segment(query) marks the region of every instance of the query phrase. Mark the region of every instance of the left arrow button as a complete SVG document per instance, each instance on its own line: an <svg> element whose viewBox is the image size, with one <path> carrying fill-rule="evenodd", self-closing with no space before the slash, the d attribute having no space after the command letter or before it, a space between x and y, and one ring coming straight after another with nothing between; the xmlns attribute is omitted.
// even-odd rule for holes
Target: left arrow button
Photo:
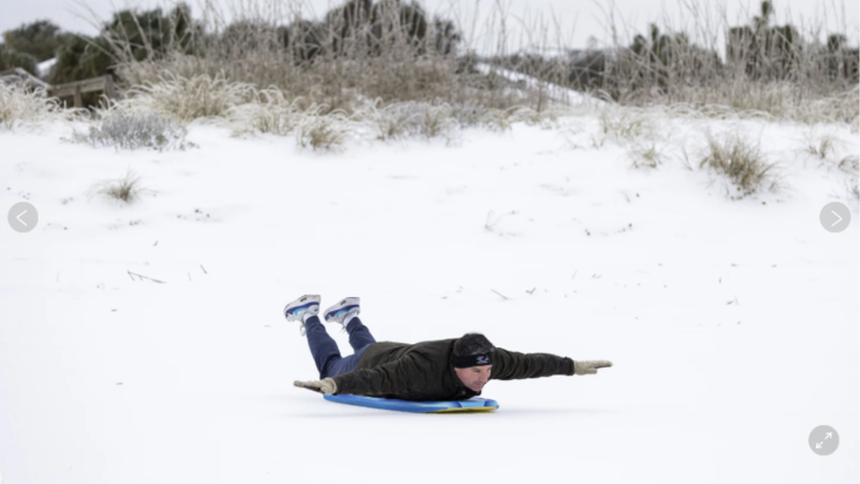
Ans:
<svg viewBox="0 0 860 484"><path fill-rule="evenodd" d="M11 228L20 233L26 233L34 229L38 222L38 212L34 206L27 202L20 202L13 205L9 210L7 219Z"/></svg>

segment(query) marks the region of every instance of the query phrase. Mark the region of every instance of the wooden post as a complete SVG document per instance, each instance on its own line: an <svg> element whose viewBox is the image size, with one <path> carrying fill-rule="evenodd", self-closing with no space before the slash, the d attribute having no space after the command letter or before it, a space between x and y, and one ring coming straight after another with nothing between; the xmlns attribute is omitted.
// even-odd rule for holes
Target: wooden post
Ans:
<svg viewBox="0 0 860 484"><path fill-rule="evenodd" d="M81 108L82 106L82 100L81 87L79 83L75 88L74 95L74 104L75 108Z"/></svg>
<svg viewBox="0 0 860 484"><path fill-rule="evenodd" d="M113 81L111 75L106 75L104 78L104 92L108 99L115 100L115 89Z"/></svg>

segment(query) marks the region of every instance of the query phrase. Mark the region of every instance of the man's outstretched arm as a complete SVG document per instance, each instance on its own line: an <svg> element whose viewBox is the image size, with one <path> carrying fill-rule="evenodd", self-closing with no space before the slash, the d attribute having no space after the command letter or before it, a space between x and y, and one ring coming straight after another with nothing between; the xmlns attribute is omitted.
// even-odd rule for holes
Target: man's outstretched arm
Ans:
<svg viewBox="0 0 860 484"><path fill-rule="evenodd" d="M531 353L527 354L505 350L501 348L495 348L493 355L493 367L490 379L505 380L535 378L556 375L577 375L596 374L599 368L611 367L612 363L604 360L594 361L575 361L570 358L544 353Z"/></svg>

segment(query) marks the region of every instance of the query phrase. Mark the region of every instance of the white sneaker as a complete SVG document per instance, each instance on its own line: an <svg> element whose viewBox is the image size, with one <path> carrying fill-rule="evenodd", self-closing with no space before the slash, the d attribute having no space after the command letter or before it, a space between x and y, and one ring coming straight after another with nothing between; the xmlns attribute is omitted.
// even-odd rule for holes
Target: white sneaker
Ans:
<svg viewBox="0 0 860 484"><path fill-rule="evenodd" d="M303 336L305 332L304 318L307 316L318 315L321 299L321 295L304 295L294 301L286 305L283 311L285 316L288 321L299 321L301 325L300 331Z"/></svg>
<svg viewBox="0 0 860 484"><path fill-rule="evenodd" d="M328 322L336 322L341 324L345 328L345 320L351 315L358 315L360 312L360 297L347 297L324 311L324 319Z"/></svg>

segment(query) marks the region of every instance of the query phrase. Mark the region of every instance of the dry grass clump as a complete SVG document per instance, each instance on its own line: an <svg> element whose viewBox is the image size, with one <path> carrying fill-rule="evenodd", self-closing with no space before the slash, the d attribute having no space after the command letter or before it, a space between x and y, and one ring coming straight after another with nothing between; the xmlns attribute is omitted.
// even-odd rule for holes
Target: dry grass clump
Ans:
<svg viewBox="0 0 860 484"><path fill-rule="evenodd" d="M345 114L340 111L331 111L324 115L316 114L310 114L304 117L297 127L297 134L296 138L298 146L302 148L311 148L315 151L330 151L338 149L343 146L349 132L349 122ZM322 106L317 109L322 112L326 107Z"/></svg>
<svg viewBox="0 0 860 484"><path fill-rule="evenodd" d="M810 124L817 123L856 123L860 116L860 86L856 85L843 92L830 95L817 96L813 95L804 97L802 93L795 92L781 100L785 110L781 114L783 119L791 119Z"/></svg>
<svg viewBox="0 0 860 484"><path fill-rule="evenodd" d="M758 191L763 187L775 165L766 161L758 146L753 144L739 135L729 135L720 140L709 134L707 150L700 163L700 167L708 167L720 174L726 175L744 197ZM775 182L770 185L770 189L775 186Z"/></svg>
<svg viewBox="0 0 860 484"><path fill-rule="evenodd" d="M421 137L428 139L449 135L456 124L456 120L453 116L451 107L447 103L407 102L393 103L383 106L380 98L374 102L367 104L355 114L356 119L368 126L378 140L387 140L400 139L408 137Z"/></svg>
<svg viewBox="0 0 860 484"><path fill-rule="evenodd" d="M31 90L15 84L6 84L0 81L0 128L12 129L16 121L21 121L25 122L66 119L67 115L61 108L57 99L46 97L43 90Z"/></svg>
<svg viewBox="0 0 860 484"><path fill-rule="evenodd" d="M128 171L125 176L116 180L104 181L96 185L95 191L100 194L112 199L127 203L131 203L138 199L139 195L143 190L140 177L132 171Z"/></svg>
<svg viewBox="0 0 860 484"><path fill-rule="evenodd" d="M376 138L382 141L403 138L413 133L420 132L422 123L421 114L415 107L415 103L398 103L380 107L381 99L377 99L374 103L368 105L363 118L376 132Z"/></svg>
<svg viewBox="0 0 860 484"><path fill-rule="evenodd" d="M122 103L100 113L101 119L97 126L91 126L87 132L74 131L72 135L72 142L89 144L94 147L103 146L132 150L142 148L161 150L170 149L185 149L196 145L185 140L187 131L174 120L154 111L129 109Z"/></svg>
<svg viewBox="0 0 860 484"><path fill-rule="evenodd" d="M201 74L191 77L184 77L168 71L162 71L156 80L132 87L126 95L130 98L140 98L141 103L153 110L166 114L178 120L186 122L199 118L224 117L230 108L251 101L255 93L253 85L241 82L229 81L224 77Z"/></svg>
<svg viewBox="0 0 860 484"><path fill-rule="evenodd" d="M844 155L845 149L850 145L832 133L825 133L817 135L814 131L807 134L806 145L802 151L821 161L822 165L826 164L831 166L835 165L838 169L847 173L854 174L860 173L860 158L855 154Z"/></svg>
<svg viewBox="0 0 860 484"><path fill-rule="evenodd" d="M452 107L452 115L462 127L478 126L496 130L509 130L514 123L521 122L531 125L539 125L545 127L553 125L561 117L574 112L566 107L555 107L544 109L539 111L528 106L516 105L504 109L496 108L490 108L473 103L456 105Z"/></svg>
<svg viewBox="0 0 860 484"><path fill-rule="evenodd" d="M621 143L632 141L641 136L645 133L647 120L643 114L628 110L612 110L604 109L599 113L598 117L601 133L604 137L612 139L616 142Z"/></svg>
<svg viewBox="0 0 860 484"><path fill-rule="evenodd" d="M824 134L816 138L813 135L809 137L805 151L811 155L823 160L829 157L835 156L837 151L837 146L839 142L837 137L831 134Z"/></svg>
<svg viewBox="0 0 860 484"><path fill-rule="evenodd" d="M265 133L283 136L290 134L298 125L303 113L319 114L320 108L316 105L308 106L304 98L287 99L283 91L277 88L272 87L255 92L254 99L250 102L230 107L226 115L227 119L240 127L236 130L240 132L251 130L261 133Z"/></svg>
<svg viewBox="0 0 860 484"><path fill-rule="evenodd" d="M635 168L656 168L663 162L663 155L654 142L642 145L634 146L628 153L632 161L632 166Z"/></svg>
<svg viewBox="0 0 860 484"><path fill-rule="evenodd" d="M856 175L860 174L860 158L856 155L850 155L841 159L837 164L837 166L840 170Z"/></svg>
<svg viewBox="0 0 860 484"><path fill-rule="evenodd" d="M600 109L597 114L598 128L596 135L592 135L591 142L593 148L602 148L609 141L621 146L627 145L637 145L641 139L654 141L661 137L655 118L661 114L660 109L647 109L614 105L608 105ZM644 150L637 146L632 149L643 154L648 150Z"/></svg>

